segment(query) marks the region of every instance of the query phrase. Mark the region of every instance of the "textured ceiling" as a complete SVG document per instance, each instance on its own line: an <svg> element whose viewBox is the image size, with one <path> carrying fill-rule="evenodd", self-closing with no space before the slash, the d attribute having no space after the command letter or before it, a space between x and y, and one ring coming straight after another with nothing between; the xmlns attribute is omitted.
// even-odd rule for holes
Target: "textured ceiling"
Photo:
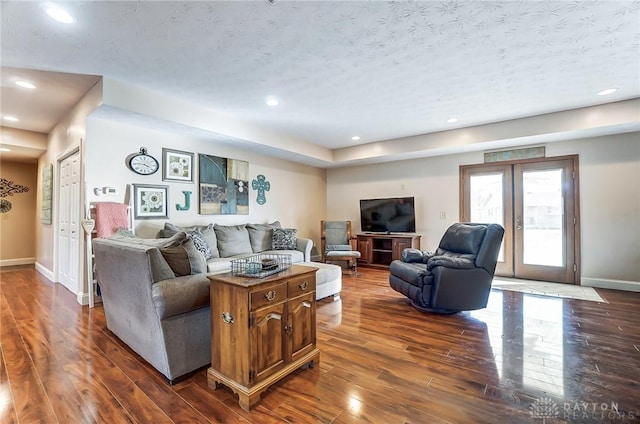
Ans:
<svg viewBox="0 0 640 424"><path fill-rule="evenodd" d="M332 149L352 145L351 135L361 135L360 144L640 97L640 1L547 1L297 2L280 0L274 4L264 1L234 2L60 2L78 21L66 27L47 18L38 2L2 2L1 57L3 66L104 76L174 96ZM282 99L278 108L268 108L263 101L270 94ZM611 96L596 96L597 91L614 86L620 90ZM446 124L449 117L459 117L457 124Z"/></svg>

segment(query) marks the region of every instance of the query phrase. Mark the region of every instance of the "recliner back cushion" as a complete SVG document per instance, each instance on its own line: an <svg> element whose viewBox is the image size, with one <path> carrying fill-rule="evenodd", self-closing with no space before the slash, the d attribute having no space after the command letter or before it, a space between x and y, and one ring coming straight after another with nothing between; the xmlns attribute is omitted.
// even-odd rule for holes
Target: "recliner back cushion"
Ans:
<svg viewBox="0 0 640 424"><path fill-rule="evenodd" d="M461 223L456 223L449 227L442 239L440 243L439 248L449 251L465 254L477 254L485 234L486 226L480 225L469 225Z"/></svg>

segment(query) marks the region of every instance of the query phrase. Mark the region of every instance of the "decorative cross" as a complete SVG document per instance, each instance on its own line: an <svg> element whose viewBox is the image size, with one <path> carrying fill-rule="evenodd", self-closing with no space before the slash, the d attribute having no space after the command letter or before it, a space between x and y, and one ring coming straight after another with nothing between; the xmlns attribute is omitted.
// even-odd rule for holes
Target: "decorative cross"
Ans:
<svg viewBox="0 0 640 424"><path fill-rule="evenodd" d="M270 190L270 183L266 179L264 175L260 174L252 181L252 188L258 191L257 198L257 202L260 206L266 203L265 192Z"/></svg>

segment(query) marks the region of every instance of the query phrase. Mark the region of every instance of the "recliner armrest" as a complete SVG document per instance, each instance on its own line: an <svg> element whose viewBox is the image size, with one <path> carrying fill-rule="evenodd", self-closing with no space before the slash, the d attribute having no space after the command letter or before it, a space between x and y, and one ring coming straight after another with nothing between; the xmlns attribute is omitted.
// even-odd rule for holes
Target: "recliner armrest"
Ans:
<svg viewBox="0 0 640 424"><path fill-rule="evenodd" d="M433 256L428 259L427 264L427 269L430 270L438 266L442 266L447 268L458 269L471 269L475 267L475 263L469 259L460 257L440 256Z"/></svg>
<svg viewBox="0 0 640 424"><path fill-rule="evenodd" d="M433 254L432 252L428 252L422 251L418 249L412 248L407 248L403 250L401 258L403 262L410 263L426 263Z"/></svg>

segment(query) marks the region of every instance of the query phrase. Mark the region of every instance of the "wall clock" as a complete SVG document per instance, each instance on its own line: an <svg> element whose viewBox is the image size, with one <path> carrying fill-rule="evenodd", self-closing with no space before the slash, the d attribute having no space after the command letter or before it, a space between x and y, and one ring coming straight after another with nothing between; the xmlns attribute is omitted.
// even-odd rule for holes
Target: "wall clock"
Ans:
<svg viewBox="0 0 640 424"><path fill-rule="evenodd" d="M130 155L127 164L131 171L141 175L150 175L158 171L159 167L159 162L152 156L147 153L147 149L145 147L141 147L139 153L137 153Z"/></svg>

